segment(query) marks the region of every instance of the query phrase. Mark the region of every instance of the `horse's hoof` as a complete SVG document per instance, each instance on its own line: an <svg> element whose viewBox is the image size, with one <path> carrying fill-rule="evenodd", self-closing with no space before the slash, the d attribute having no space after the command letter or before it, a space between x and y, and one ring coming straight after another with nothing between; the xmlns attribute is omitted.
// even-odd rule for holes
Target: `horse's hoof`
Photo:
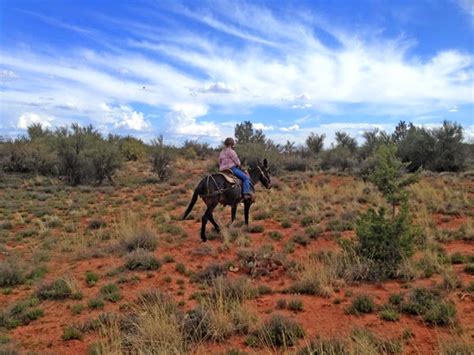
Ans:
<svg viewBox="0 0 474 355"><path fill-rule="evenodd" d="M220 231L220 228L215 228L215 231L218 233L220 233L221 229Z"/></svg>
<svg viewBox="0 0 474 355"><path fill-rule="evenodd" d="M207 242L207 237L201 237L202 242Z"/></svg>

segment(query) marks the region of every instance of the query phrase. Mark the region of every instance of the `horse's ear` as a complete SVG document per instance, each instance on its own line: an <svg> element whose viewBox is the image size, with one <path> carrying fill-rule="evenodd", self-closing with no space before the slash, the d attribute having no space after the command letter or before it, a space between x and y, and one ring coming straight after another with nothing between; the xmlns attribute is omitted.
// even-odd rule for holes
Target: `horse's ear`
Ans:
<svg viewBox="0 0 474 355"><path fill-rule="evenodd" d="M266 168L268 168L268 162L266 158L264 158L263 162L263 166Z"/></svg>

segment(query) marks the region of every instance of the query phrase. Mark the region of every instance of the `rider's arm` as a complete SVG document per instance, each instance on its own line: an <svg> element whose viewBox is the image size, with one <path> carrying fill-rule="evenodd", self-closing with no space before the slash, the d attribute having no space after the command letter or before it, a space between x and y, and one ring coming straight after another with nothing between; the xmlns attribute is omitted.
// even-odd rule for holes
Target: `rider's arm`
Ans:
<svg viewBox="0 0 474 355"><path fill-rule="evenodd" d="M231 152L231 157L233 161L236 165L238 167L240 167L241 163L239 158L237 154L234 150L231 150L232 154Z"/></svg>

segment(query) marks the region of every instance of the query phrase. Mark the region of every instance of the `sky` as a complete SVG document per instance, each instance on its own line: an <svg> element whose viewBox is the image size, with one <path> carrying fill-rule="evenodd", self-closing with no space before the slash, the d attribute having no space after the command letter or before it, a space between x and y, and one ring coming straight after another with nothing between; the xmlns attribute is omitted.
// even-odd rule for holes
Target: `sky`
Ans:
<svg viewBox="0 0 474 355"><path fill-rule="evenodd" d="M360 140L364 131L377 128L391 132L400 119L430 128L439 126L443 120L456 121L464 126L466 140L474 140L474 0L364 0L264 1L70 0L0 0L0 136L19 136L25 134L27 126L37 122L49 128L77 123L84 125L92 124L104 134L132 135L147 141L162 133L168 143L177 144L189 139L216 145L228 136L232 136L237 122L250 121L278 144L293 141L301 145L310 133L326 134L326 145L332 143L335 131L344 131Z"/></svg>

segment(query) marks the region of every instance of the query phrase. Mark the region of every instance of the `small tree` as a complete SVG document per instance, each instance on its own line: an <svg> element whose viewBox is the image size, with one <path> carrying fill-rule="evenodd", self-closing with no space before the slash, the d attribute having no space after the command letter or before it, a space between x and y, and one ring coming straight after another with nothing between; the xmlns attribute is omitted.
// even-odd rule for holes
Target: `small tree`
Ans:
<svg viewBox="0 0 474 355"><path fill-rule="evenodd" d="M262 130L254 130L253 125L250 121L244 121L244 122L236 125L235 127L234 134L236 138L238 144L249 144L247 143L266 144L266 138Z"/></svg>
<svg viewBox="0 0 474 355"><path fill-rule="evenodd" d="M374 277L379 278L395 277L399 266L403 259L410 256L413 251L413 241L417 232L413 227L408 208L408 192L403 189L417 180L418 173L406 178L403 173L405 165L396 156L396 145L391 144L380 146L375 156L375 169L369 176L369 180L376 186L392 207L392 218L387 217L383 206L376 213L372 208L358 219L356 228L357 242L355 248L356 253L371 263ZM396 204L402 204L397 216L395 209Z"/></svg>
<svg viewBox="0 0 474 355"><path fill-rule="evenodd" d="M463 145L463 129L461 125L444 120L442 127L433 130L432 134L436 141L434 151L434 160L432 166L433 170L438 171L458 171L463 170L466 158L466 151Z"/></svg>
<svg viewBox="0 0 474 355"><path fill-rule="evenodd" d="M310 152L311 152L316 155L320 153L323 148L325 136L325 134L318 135L313 133L312 133L307 137L306 141L306 145Z"/></svg>
<svg viewBox="0 0 474 355"><path fill-rule="evenodd" d="M349 136L348 134L344 132L339 131L335 133L336 145L337 147L341 147L346 148L352 153L355 153L357 148L357 142L355 138Z"/></svg>
<svg viewBox="0 0 474 355"><path fill-rule="evenodd" d="M170 174L170 164L172 161L172 153L170 147L166 146L163 139L162 134L159 137L151 141L151 156L152 168L155 173L157 173L159 180L162 181L166 180Z"/></svg>

